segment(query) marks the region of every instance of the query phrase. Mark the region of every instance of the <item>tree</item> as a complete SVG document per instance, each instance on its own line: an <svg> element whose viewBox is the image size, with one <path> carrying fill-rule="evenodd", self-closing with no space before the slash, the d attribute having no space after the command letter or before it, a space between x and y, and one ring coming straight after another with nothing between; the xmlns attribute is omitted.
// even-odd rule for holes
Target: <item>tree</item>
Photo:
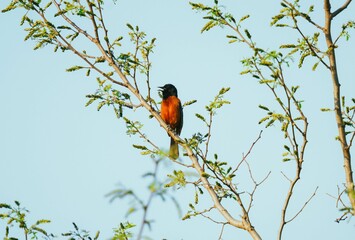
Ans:
<svg viewBox="0 0 355 240"><path fill-rule="evenodd" d="M47 46L53 46L55 51L72 52L82 60L83 64L73 66L66 71L72 72L85 70L86 77L96 77L98 84L97 92L88 95L87 107L96 102L98 111L105 106L112 107L116 116L127 126L127 134L144 140L142 144L134 144L133 147L152 158L155 170L146 174L154 179L149 186L150 192L147 202L143 201L130 189L120 188L110 193L113 198L131 197L142 207L143 215L140 230L136 238L140 239L145 226L151 224L145 217L151 201L156 196L170 196L165 188L192 186L194 190L194 199L183 219L202 216L221 226L220 239L226 225L244 230L254 239L261 239L260 229L255 225L251 214L257 193L263 183L267 181L270 173L255 177L255 170L249 162L248 158L262 137L261 131L251 144L249 149L239 161L225 160L211 150L212 133L217 112L231 102L225 99L230 87L222 87L205 107L206 112L194 114L205 129L191 134L186 138L179 138L160 118L158 100L152 97L151 56L156 42L155 38L147 40L146 34L137 26L127 24L132 49L126 52L122 46L125 43L122 36L112 36L109 31L102 7L103 1L33 1L21 0L12 2L3 12L21 8L27 10L20 23L28 25L26 39L36 40L35 50ZM352 20L342 26L339 34L333 42L330 29L333 19L349 6L350 0L332 12L329 1L324 0L325 23L323 27L314 20L312 14L315 7L295 2L282 1L280 13L273 18L272 25L297 31L300 37L292 43L283 43L274 50L257 45L252 32L243 26L250 15L238 18L226 12L223 6L216 0L212 6L196 3L190 3L193 9L204 13L207 22L200 31L205 32L217 26L225 27L232 31L227 37L231 43L240 43L251 50L250 56L242 60L244 68L242 75L249 74L268 90L274 98L275 102L261 102L259 108L267 114L258 122L268 128L275 125L280 125L284 140L282 144L285 151L282 155L283 162L294 163L292 175L282 172L282 176L290 183L281 210L281 218L277 238L281 240L286 226L302 213L315 195L318 187L314 185L314 191L290 214L290 203L295 198L294 194L303 171L309 136L309 120L304 108L304 103L299 94L300 85L288 80L288 67L293 65L293 59L299 58L298 68L305 69L305 60L309 58L315 59L313 70L317 69L319 63L329 70L334 85L334 112L336 117L338 136L344 159L344 171L346 179L346 188L340 190L336 199L344 205L338 221L342 221L348 216L354 215L354 188L352 173L350 150L355 133L354 128L355 99L349 104L348 97L341 97L335 50L338 41L343 37L348 38L348 29L355 27ZM170 159L176 168L163 181L157 181L157 170L162 158L166 158L167 154L155 142L154 137L147 134L146 122L139 120L130 111L144 109L145 115L155 120L172 137L184 148L185 156L179 160ZM319 32L305 34L299 22L312 25L325 36L326 47L319 43ZM130 237L126 230L132 228L132 223L120 224L115 235L118 239L126 239ZM238 186L244 182L240 177L242 171L249 174L250 188ZM82 49L81 44L86 40L93 46L87 49ZM193 99L184 103L185 110L197 101ZM201 201L213 201L209 206L201 205ZM10 205L4 203L3 208L14 210ZM187 172L192 170L196 174L188 177ZM346 194L350 203L348 205L343 199ZM90 28L86 28L85 22L90 22ZM333 111L324 107L323 111ZM234 205L238 206L236 215ZM4 214L7 218L12 214Z"/></svg>

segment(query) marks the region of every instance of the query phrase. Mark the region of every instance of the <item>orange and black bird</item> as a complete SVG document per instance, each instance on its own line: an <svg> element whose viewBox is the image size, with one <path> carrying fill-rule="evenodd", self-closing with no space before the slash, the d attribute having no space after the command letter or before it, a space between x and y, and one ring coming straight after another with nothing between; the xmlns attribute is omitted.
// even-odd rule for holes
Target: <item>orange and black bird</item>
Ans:
<svg viewBox="0 0 355 240"><path fill-rule="evenodd" d="M179 97L178 99L178 94L177 90L175 86L171 84L167 84L159 88L162 94L163 99L161 105L161 114L160 112L162 118L165 122L176 134L180 135L182 129L183 123L183 111L181 103ZM179 157L179 153L178 144L171 138L170 146L169 157L176 159Z"/></svg>

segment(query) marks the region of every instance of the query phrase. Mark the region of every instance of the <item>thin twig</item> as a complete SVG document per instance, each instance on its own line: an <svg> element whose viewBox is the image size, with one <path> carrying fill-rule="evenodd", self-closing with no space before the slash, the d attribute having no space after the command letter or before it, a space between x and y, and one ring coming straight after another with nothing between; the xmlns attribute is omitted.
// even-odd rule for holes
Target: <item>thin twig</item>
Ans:
<svg viewBox="0 0 355 240"><path fill-rule="evenodd" d="M294 220L304 209L307 205L312 199L315 196L318 189L318 185L315 190L308 200L306 201L302 207L292 218L285 222L286 224Z"/></svg>
<svg viewBox="0 0 355 240"><path fill-rule="evenodd" d="M236 171L238 171L239 168L241 164L245 161L246 161L247 158L252 151L257 142L260 140L263 132L263 131L262 129L259 133L259 134L257 138L251 145L248 151L245 155L243 153L242 159L238 164L234 170L232 172L233 175Z"/></svg>
<svg viewBox="0 0 355 240"><path fill-rule="evenodd" d="M335 17L340 13L347 8L352 1L353 0L347 0L344 4L331 14L331 18L334 18Z"/></svg>
<svg viewBox="0 0 355 240"><path fill-rule="evenodd" d="M341 203L343 207L346 207L345 203L342 201L342 197L341 197L346 191L346 189L344 189L341 191L340 192L340 188L341 187L337 186L338 192L338 196L336 202L336 207L339 208L339 202Z"/></svg>
<svg viewBox="0 0 355 240"><path fill-rule="evenodd" d="M349 214L347 213L349 212L345 212L341 215L343 216L341 216L335 220L335 222L340 223L340 222L345 220L349 217L345 215Z"/></svg>
<svg viewBox="0 0 355 240"><path fill-rule="evenodd" d="M313 25L317 28L323 31L323 27L322 27L318 24L313 21L309 16L310 15L299 12L297 9L294 8L293 4L285 0L282 1L291 8L293 9L291 10L297 11L301 17ZM307 16L309 17L306 17Z"/></svg>
<svg viewBox="0 0 355 240"><path fill-rule="evenodd" d="M209 145L211 137L211 133L213 118L213 113L214 112L210 111L209 118L209 122L207 126L208 126L207 141L206 139L205 150L204 159L208 159L207 158L209 147Z"/></svg>
<svg viewBox="0 0 355 240"><path fill-rule="evenodd" d="M218 240L222 240L222 237L226 223L225 222L222 226L221 231L219 235Z"/></svg>
<svg viewBox="0 0 355 240"><path fill-rule="evenodd" d="M143 235L144 228L147 223L147 218L148 210L151 205L151 203L156 193L155 191L150 191L150 193L147 201L146 204L143 204L143 214L139 231L137 236L137 240L140 240L142 237L142 233ZM153 175L153 182L156 182L157 180L158 171L159 163L162 161L160 160L156 160L154 161L155 165Z"/></svg>
<svg viewBox="0 0 355 240"><path fill-rule="evenodd" d="M310 43L308 39L303 33L299 27L295 17L293 15L292 19L294 20L295 28L306 42L308 46L308 47L311 51L318 59L327 69L330 69L330 66L322 59L324 58L318 55L318 51L314 50L317 48L315 46Z"/></svg>
<svg viewBox="0 0 355 240"><path fill-rule="evenodd" d="M64 14L61 14L61 17L66 21L72 26L76 29L76 31L82 34L86 37L92 42L96 42L95 38L93 37L85 31L79 27L70 19ZM53 3L56 7L58 11L58 12L62 12L62 10L56 0L52 0Z"/></svg>
<svg viewBox="0 0 355 240"><path fill-rule="evenodd" d="M247 209L248 214L249 213L253 205L252 206L254 199L254 195L258 187L262 184L267 180L271 173L271 171L269 171L267 175L258 183L254 180L255 179L251 177L253 176L250 177L252 178L254 183L254 187L251 193L249 193L250 198L249 205ZM251 176L251 170L250 171L249 171ZM249 169L249 165L248 163L248 167Z"/></svg>
<svg viewBox="0 0 355 240"><path fill-rule="evenodd" d="M291 184L292 180L286 176L287 175L283 173L285 172L281 171L281 173Z"/></svg>

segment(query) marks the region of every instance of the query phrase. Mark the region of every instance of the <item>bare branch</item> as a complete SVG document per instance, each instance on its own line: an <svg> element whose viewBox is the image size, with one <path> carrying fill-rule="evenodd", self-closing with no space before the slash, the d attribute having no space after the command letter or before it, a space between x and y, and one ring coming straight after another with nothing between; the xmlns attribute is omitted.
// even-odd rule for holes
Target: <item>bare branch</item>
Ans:
<svg viewBox="0 0 355 240"><path fill-rule="evenodd" d="M285 175L283 171L281 171L281 173L291 184L292 180Z"/></svg>
<svg viewBox="0 0 355 240"><path fill-rule="evenodd" d="M334 18L335 17L347 8L352 1L353 0L347 0L344 4L331 14L331 18Z"/></svg>
<svg viewBox="0 0 355 240"><path fill-rule="evenodd" d="M212 206L214 207L210 207L210 208L205 210L201 212L196 213L198 214L213 222L217 224L221 224L224 225L229 223L227 222L223 222L214 220L214 219L207 215L205 214L207 213L214 209L216 207Z"/></svg>
<svg viewBox="0 0 355 240"><path fill-rule="evenodd" d="M269 171L267 175L259 182L257 183L254 179L251 174L251 170L249 170L250 175L253 180L254 184L254 187L251 193L249 193L250 199L249 205L247 209L248 214L249 213L251 209L253 201L254 201L254 195L258 187L262 184L267 180L271 173L271 171ZM248 163L248 168L250 169L249 165Z"/></svg>
<svg viewBox="0 0 355 240"><path fill-rule="evenodd" d="M222 240L222 237L224 230L226 224L223 224L221 230L220 234L218 238L218 240Z"/></svg>
<svg viewBox="0 0 355 240"><path fill-rule="evenodd" d="M350 137L348 148L350 149L352 145L355 135L355 130L352 134L351 139Z"/></svg>
<svg viewBox="0 0 355 240"><path fill-rule="evenodd" d="M285 222L286 224L294 220L304 209L307 205L312 199L315 196L318 189L318 185L315 190L308 200L306 201L302 207L292 218Z"/></svg>
<svg viewBox="0 0 355 240"><path fill-rule="evenodd" d="M339 203L341 203L343 207L346 207L345 203L343 201L341 196L345 193L346 190L345 189L341 190L340 189L339 185L338 187L337 185L338 192L338 196L336 200L336 207L339 208Z"/></svg>
<svg viewBox="0 0 355 240"><path fill-rule="evenodd" d="M140 228L137 236L137 240L140 240L142 237L142 233L143 235L144 228L147 223L147 218L148 210L151 205L151 203L156 193L155 191L150 191L150 193L148 199L146 203L142 205L143 211L143 213ZM160 160L156 160L154 161L155 165L154 167L153 178L154 176L153 182L156 182L157 180L158 171L159 163L162 161Z"/></svg>
<svg viewBox="0 0 355 240"><path fill-rule="evenodd" d="M262 129L259 133L259 134L257 138L251 145L248 151L244 156L244 153L241 161L240 161L236 167L232 172L233 175L236 171L238 171L239 168L241 164L245 161L246 161L247 158L253 149L257 142L261 139L262 133L263 132Z"/></svg>

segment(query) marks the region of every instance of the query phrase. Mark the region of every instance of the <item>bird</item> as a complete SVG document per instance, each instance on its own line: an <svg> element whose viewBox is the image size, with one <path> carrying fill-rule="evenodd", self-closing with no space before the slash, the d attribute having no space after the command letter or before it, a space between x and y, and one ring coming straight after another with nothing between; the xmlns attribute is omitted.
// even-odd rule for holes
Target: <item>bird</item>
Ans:
<svg viewBox="0 0 355 240"><path fill-rule="evenodd" d="M161 117L168 126L178 135L180 135L183 125L183 111L180 99L178 98L178 94L177 90L175 86L171 84L165 84L163 87L159 87L162 94L161 110L160 113ZM179 156L179 150L177 142L171 137L170 146L169 157L170 157L176 160Z"/></svg>

